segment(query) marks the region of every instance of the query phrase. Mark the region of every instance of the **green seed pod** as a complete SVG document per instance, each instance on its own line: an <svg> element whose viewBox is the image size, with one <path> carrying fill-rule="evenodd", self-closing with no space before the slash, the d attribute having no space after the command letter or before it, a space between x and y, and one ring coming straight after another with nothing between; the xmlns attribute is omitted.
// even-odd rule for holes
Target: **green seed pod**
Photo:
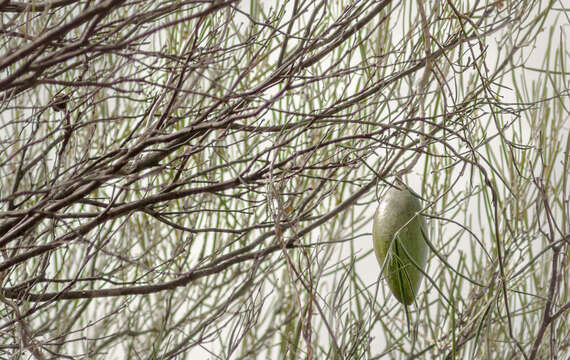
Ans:
<svg viewBox="0 0 570 360"><path fill-rule="evenodd" d="M383 197L374 216L373 225L373 244L378 261L383 268L385 277L394 296L402 303L408 305L412 303L416 296L422 279L427 257L427 238L426 223L424 217L418 212L422 209L419 199L406 189L390 188Z"/></svg>

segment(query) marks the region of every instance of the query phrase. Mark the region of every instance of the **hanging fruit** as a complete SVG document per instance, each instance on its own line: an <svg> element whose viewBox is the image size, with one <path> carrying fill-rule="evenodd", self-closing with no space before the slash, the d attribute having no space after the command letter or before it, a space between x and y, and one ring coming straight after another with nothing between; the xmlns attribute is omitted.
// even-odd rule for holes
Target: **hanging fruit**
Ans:
<svg viewBox="0 0 570 360"><path fill-rule="evenodd" d="M385 194L381 200L374 216L373 225L373 244L376 255L392 293L402 303L408 305L414 301L421 283L426 262L428 249L427 230L426 222L423 216L419 213L422 209L419 199L407 189L400 189L392 187Z"/></svg>

